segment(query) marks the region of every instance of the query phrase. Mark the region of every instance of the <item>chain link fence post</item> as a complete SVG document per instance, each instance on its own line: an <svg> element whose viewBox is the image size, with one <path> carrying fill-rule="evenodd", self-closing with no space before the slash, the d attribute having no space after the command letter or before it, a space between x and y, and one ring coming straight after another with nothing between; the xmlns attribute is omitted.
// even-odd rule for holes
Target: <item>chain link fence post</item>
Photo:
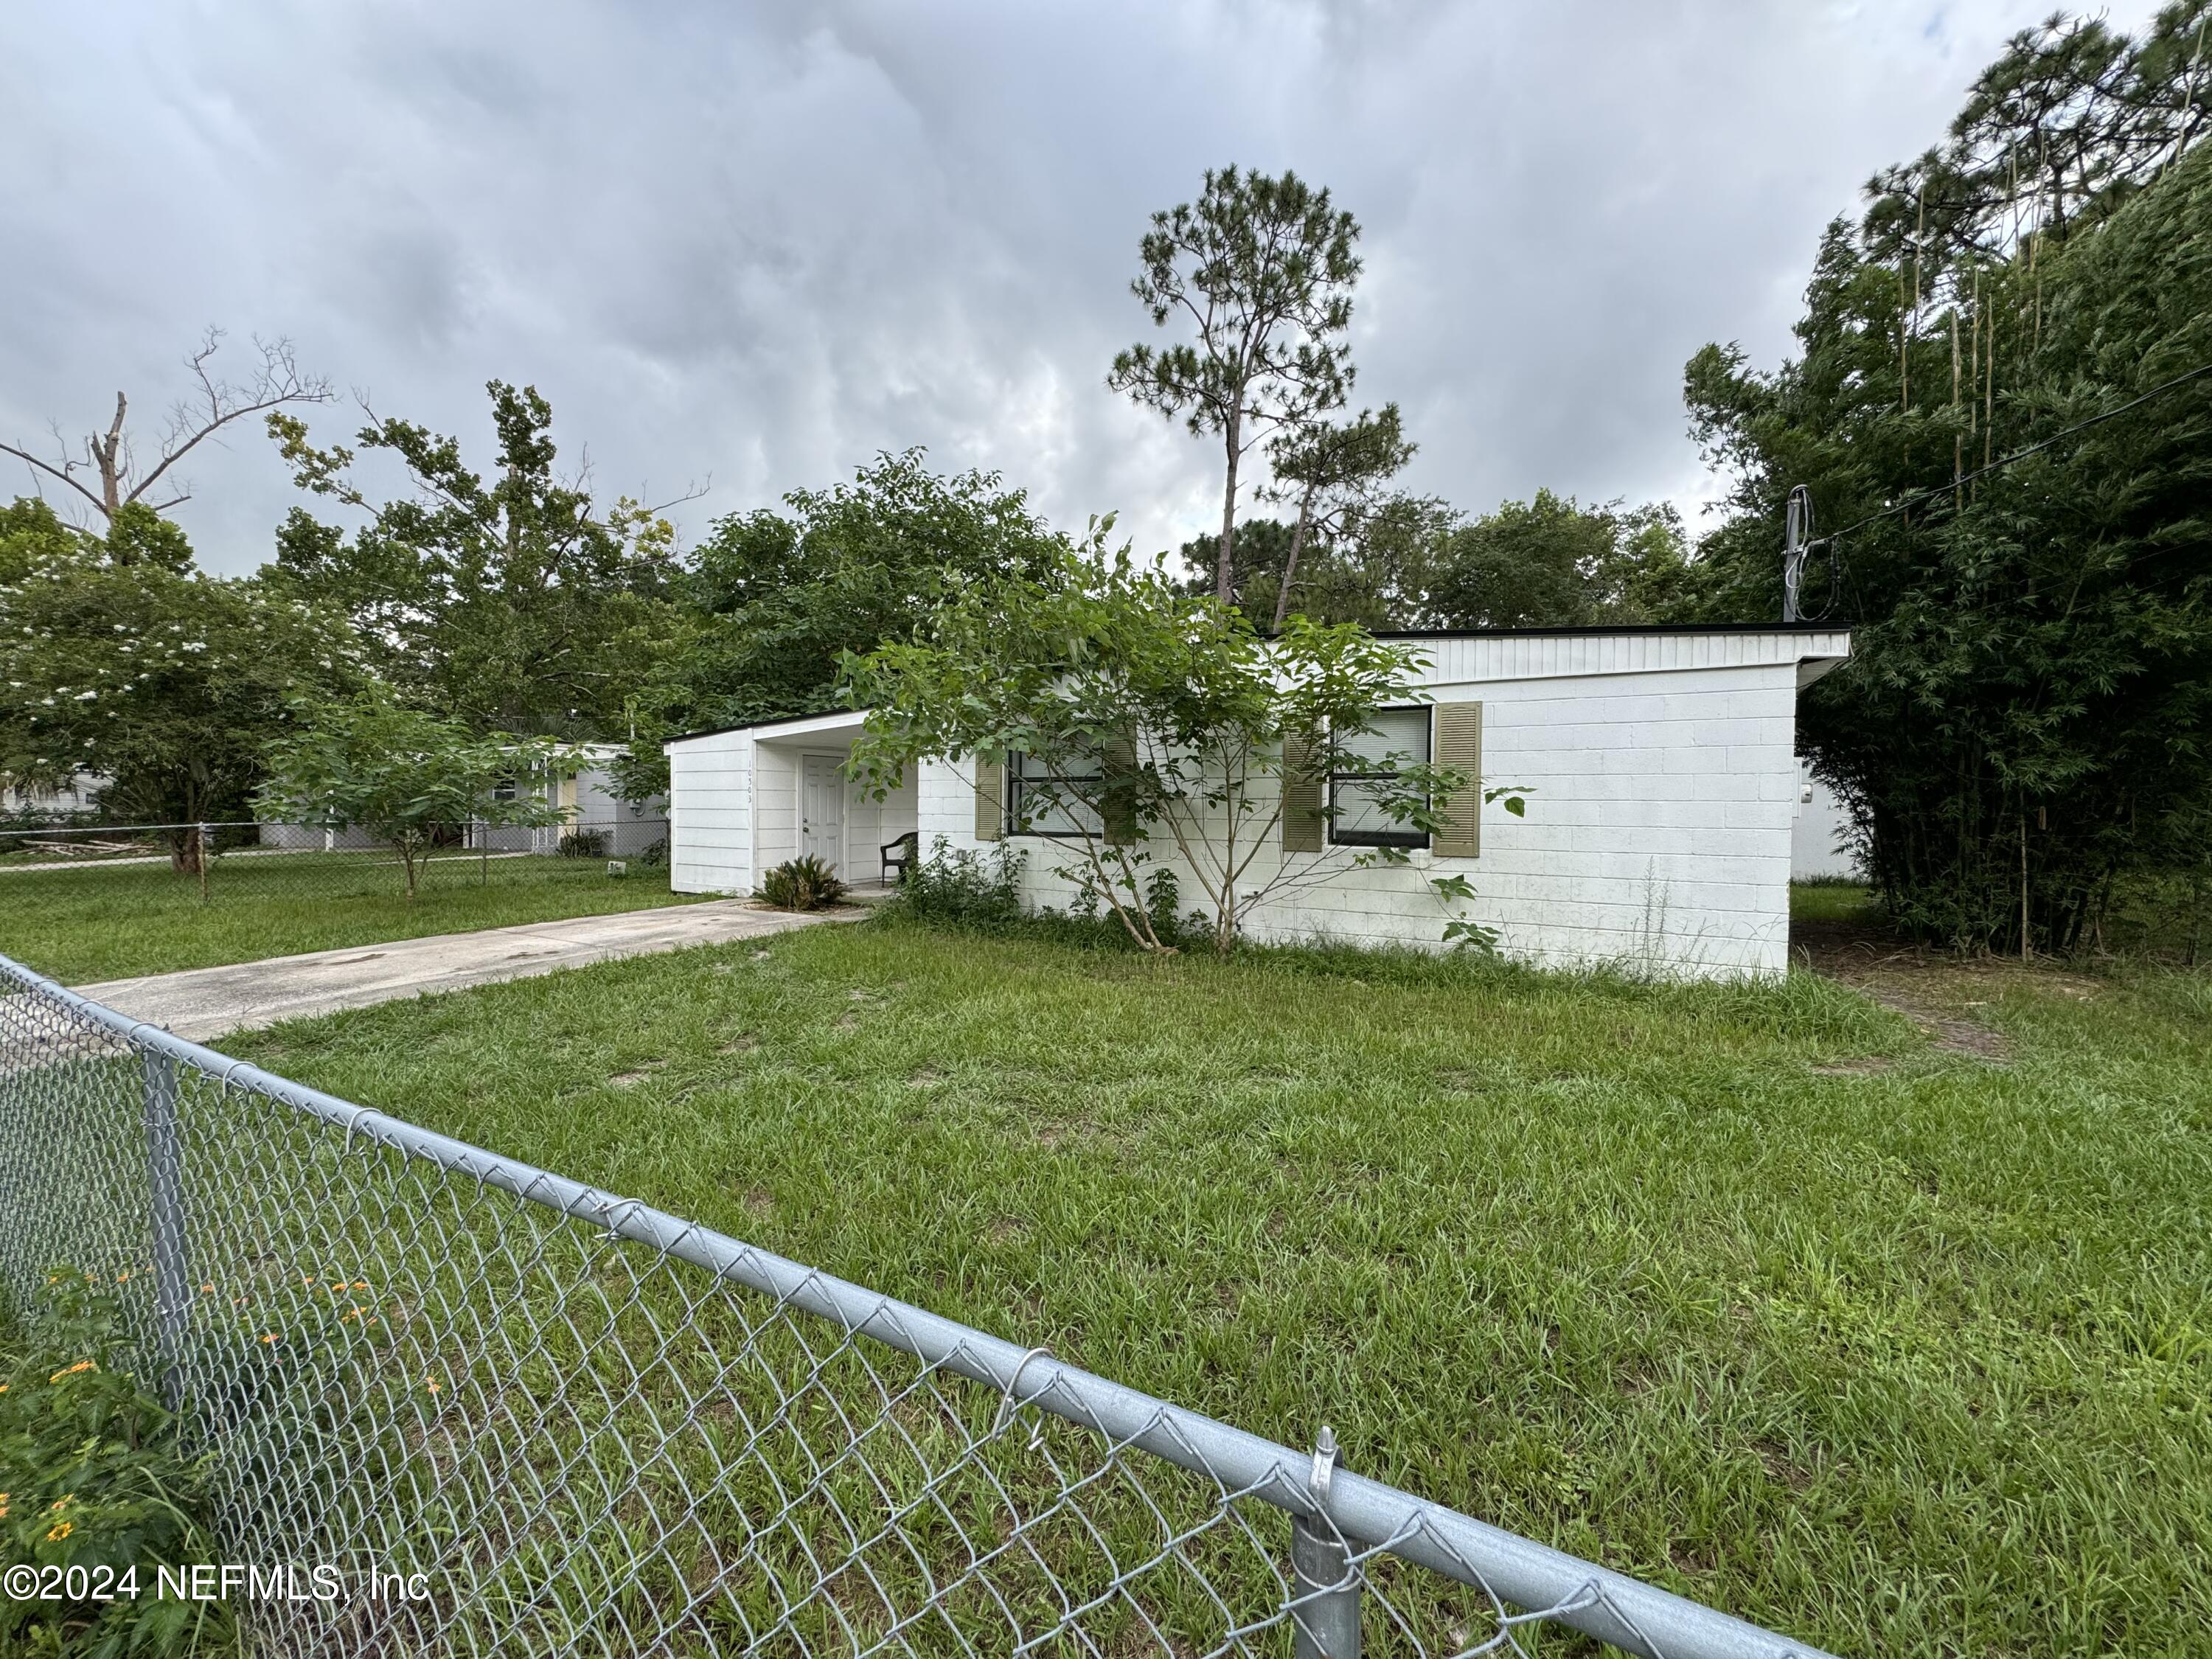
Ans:
<svg viewBox="0 0 2212 1659"><path fill-rule="evenodd" d="M209 873L214 850L214 830L211 825L203 823L195 827L195 861L198 872L201 901L204 905L209 901Z"/></svg>
<svg viewBox="0 0 2212 1659"><path fill-rule="evenodd" d="M158 1348L161 1362L161 1390L165 1403L175 1410L181 1399L181 1362L190 1307L189 1266L184 1221L177 1060L167 1054L149 1048L142 1053L144 1115L149 1164L151 1231Z"/></svg>
<svg viewBox="0 0 2212 1659"><path fill-rule="evenodd" d="M1338 1448L1332 1427L1323 1425L1316 1446L1309 1487L1321 1514L1312 1520L1294 1512L1291 1518L1292 1595L1300 1599L1293 1612L1295 1659L1359 1659L1361 1650L1362 1587L1352 1564L1350 1551L1326 1517Z"/></svg>

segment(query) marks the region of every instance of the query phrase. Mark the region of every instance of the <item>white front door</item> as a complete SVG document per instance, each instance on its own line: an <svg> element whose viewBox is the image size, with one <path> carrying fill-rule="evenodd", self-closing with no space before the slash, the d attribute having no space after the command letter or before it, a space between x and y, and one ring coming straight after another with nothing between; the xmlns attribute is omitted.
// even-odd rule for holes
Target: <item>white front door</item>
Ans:
<svg viewBox="0 0 2212 1659"><path fill-rule="evenodd" d="M808 754L802 756L801 800L801 854L817 859L834 870L841 870L844 852L842 812L845 788L842 756Z"/></svg>

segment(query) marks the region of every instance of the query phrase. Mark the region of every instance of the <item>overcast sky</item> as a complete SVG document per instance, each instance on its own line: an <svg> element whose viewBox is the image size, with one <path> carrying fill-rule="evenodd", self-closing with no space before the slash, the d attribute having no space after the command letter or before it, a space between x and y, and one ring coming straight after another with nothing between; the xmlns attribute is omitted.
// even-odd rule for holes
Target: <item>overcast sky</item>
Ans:
<svg viewBox="0 0 2212 1659"><path fill-rule="evenodd" d="M0 434L17 441L103 425L121 388L152 429L185 383L179 359L206 325L227 327L240 369L253 333L291 337L304 367L490 455L483 381L531 381L551 398L565 458L588 453L599 488L660 498L712 477L710 492L675 515L695 535L710 517L837 479L878 450L925 445L939 468L998 468L1061 526L1114 508L1142 550L1178 543L1218 520L1219 454L1104 389L1113 351L1155 332L1127 289L1148 212L1193 197L1209 164L1291 169L1330 188L1364 228L1355 335L1358 403L1400 402L1421 449L1407 482L1474 510L1548 486L1589 499L1672 497L1689 507L1711 490L1681 418L1681 364L1705 340L1738 339L1763 363L1784 353L1818 232L1875 168L1936 143L1975 72L2052 0L1546 3L1049 3L599 4L14 3L0 9ZM258 428L193 461L182 521L211 569L252 569L296 492ZM325 441L361 423L349 403L311 413ZM2152 9L2142 0L2110 9L2129 27Z"/></svg>

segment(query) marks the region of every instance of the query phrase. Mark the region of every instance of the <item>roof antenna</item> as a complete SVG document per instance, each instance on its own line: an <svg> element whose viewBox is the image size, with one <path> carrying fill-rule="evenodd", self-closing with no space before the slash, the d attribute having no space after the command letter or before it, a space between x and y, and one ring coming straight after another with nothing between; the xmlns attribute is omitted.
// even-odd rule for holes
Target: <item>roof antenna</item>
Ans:
<svg viewBox="0 0 2212 1659"><path fill-rule="evenodd" d="M1811 548L1814 526L1813 506L1808 486L1801 483L1791 489L1786 501L1785 544L1783 573L1784 598L1783 623L1791 624L1802 621L1799 599L1803 565Z"/></svg>

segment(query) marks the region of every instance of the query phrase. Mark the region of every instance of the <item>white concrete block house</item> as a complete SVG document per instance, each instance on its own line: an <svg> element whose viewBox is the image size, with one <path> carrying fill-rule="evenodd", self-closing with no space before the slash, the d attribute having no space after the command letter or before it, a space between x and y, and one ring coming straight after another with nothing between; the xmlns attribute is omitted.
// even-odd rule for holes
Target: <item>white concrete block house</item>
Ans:
<svg viewBox="0 0 2212 1659"><path fill-rule="evenodd" d="M1252 917L1253 936L1439 948L1445 914L1428 882L1452 872L1465 872L1480 896L1466 914L1500 931L1500 950L1518 960L1560 968L1613 963L1694 978L1771 975L1786 970L1792 838L1804 793L1795 746L1797 692L1849 657L1849 634L1829 627L1746 626L1501 630L1400 635L1427 655L1417 704L1385 716L1385 744L1530 790L1525 818L1492 807L1446 845L1410 847L1411 867L1352 867L1361 848L1357 812L1345 807L1317 832L1351 844L1324 848L1341 870ZM1037 906L1064 904L1072 890L1049 867L1064 860L1046 841L1008 834L1003 769L986 767L981 792L973 763L927 765L885 802L864 799L843 772L861 715L841 713L686 736L670 742L672 877L678 891L749 893L776 863L811 852L863 884L878 878L878 847L915 830L925 857L939 836L953 849L1030 845L1024 888Z"/></svg>

